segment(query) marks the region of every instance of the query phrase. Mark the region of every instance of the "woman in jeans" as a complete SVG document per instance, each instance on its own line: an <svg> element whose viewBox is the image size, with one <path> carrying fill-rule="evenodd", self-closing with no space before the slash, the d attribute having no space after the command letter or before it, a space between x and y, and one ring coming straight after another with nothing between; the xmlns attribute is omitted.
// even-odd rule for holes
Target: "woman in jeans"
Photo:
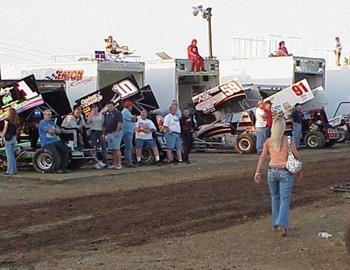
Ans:
<svg viewBox="0 0 350 270"><path fill-rule="evenodd" d="M282 237L287 235L289 220L289 208L294 178L301 181L302 175L301 171L295 175L289 172L284 168L287 160L288 150L288 138L284 135L286 126L284 119L279 117L274 120L271 129L271 137L266 140L264 144L262 153L259 160L254 179L255 183L260 183L261 179L260 172L266 158L270 154L270 159L268 173L268 183L271 195L272 213L272 218L273 230L281 232ZM299 155L293 140L291 140L291 149L295 157L299 160Z"/></svg>
<svg viewBox="0 0 350 270"><path fill-rule="evenodd" d="M8 112L8 116L4 121L4 127L1 138L1 142L4 142L5 147L6 151L7 163L7 169L5 173L5 175L13 175L17 174L17 170L15 154L15 147L17 142L16 138L17 130L19 123L19 118L17 113L15 109L11 108L10 108Z"/></svg>
<svg viewBox="0 0 350 270"><path fill-rule="evenodd" d="M107 163L107 159L106 144L102 135L102 133L104 118L103 114L98 111L98 107L95 103L91 107L91 112L89 116L87 122L89 126L90 124L90 132L91 144L93 145L95 153L96 158L96 162L93 168L100 169L108 167ZM97 150L98 147L101 147L102 155L102 162L98 161Z"/></svg>

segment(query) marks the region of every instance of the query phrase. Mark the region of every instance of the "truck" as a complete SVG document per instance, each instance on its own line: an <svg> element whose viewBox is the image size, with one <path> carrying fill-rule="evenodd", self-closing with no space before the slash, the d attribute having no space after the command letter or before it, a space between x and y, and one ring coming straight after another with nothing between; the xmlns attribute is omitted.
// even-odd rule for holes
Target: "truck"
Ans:
<svg viewBox="0 0 350 270"><path fill-rule="evenodd" d="M219 60L205 60L204 63L206 71L191 71L191 61L187 59L169 59L166 59L150 61L145 61L145 83L150 85L157 100L160 108L168 108L172 99L177 99L179 102L180 110L192 104L192 97L207 90L219 85Z"/></svg>
<svg viewBox="0 0 350 270"><path fill-rule="evenodd" d="M71 107L74 105L76 100L88 94L93 92L130 75L134 76L139 86L143 86L144 80L144 62L104 61L98 61L94 59L85 59L82 61L56 62L51 63L29 64L2 64L0 68L1 76L1 80L17 80L30 75L34 75L37 80L60 80L65 82L66 93Z"/></svg>

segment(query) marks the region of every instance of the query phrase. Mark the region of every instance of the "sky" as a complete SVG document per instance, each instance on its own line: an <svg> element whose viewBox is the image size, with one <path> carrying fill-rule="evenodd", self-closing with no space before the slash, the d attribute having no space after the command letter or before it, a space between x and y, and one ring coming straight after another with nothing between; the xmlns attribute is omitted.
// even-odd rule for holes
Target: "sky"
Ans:
<svg viewBox="0 0 350 270"><path fill-rule="evenodd" d="M104 38L111 34L121 45L127 45L144 60L157 59L155 53L164 51L174 58L186 58L186 49L192 39L197 38L199 51L204 56L208 56L208 33L207 22L201 16L193 17L191 7L201 4L212 9L213 54L220 59L233 57L233 38L255 38L286 39L288 48L297 50L298 55L308 56L316 48L332 50L335 36L339 36L343 46L343 52L348 54L350 50L350 15L350 1L330 0L300 0L286 1L264 0L214 0L210 1L174 0L56 0L0 0L1 13L0 20L0 64L7 63L52 62L55 55L92 55L94 51L104 49ZM298 47L294 47L287 37L298 37ZM270 37L274 35L282 37Z"/></svg>

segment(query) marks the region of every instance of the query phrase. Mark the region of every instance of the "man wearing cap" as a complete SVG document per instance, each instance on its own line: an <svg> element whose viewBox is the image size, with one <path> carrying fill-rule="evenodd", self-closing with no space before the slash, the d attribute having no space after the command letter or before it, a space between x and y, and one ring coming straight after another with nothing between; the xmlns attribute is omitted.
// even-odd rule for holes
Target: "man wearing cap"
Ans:
<svg viewBox="0 0 350 270"><path fill-rule="evenodd" d="M301 127L302 121L302 109L301 104L297 103L296 102L294 110L292 112L291 117L293 125L292 136L293 139L297 148L299 147L300 143L301 136L302 132L302 125Z"/></svg>
<svg viewBox="0 0 350 270"><path fill-rule="evenodd" d="M123 133L123 141L125 145L124 154L124 155L126 162L126 167L133 167L137 166L133 163L132 155L133 147L133 138L135 130L135 123L137 120L136 116L133 116L131 112L133 107L133 102L129 100L125 100L123 106L124 104L124 109L122 110L123 122L122 135Z"/></svg>
<svg viewBox="0 0 350 270"><path fill-rule="evenodd" d="M122 168L121 165L121 158L120 145L122 137L122 131L121 131L123 124L123 119L121 113L115 108L115 104L110 101L107 105L107 112L105 113L103 127L103 133L108 145L108 147L112 152L113 164L108 168L116 169L118 170Z"/></svg>

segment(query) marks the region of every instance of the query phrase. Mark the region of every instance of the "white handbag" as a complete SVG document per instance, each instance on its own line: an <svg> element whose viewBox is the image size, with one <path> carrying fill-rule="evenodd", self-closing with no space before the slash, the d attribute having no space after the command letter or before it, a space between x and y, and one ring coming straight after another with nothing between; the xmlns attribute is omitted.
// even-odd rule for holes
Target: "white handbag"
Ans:
<svg viewBox="0 0 350 270"><path fill-rule="evenodd" d="M295 174L302 170L302 163L300 160L296 159L291 149L291 138L292 137L288 136L288 154L286 164L286 168L290 173Z"/></svg>

